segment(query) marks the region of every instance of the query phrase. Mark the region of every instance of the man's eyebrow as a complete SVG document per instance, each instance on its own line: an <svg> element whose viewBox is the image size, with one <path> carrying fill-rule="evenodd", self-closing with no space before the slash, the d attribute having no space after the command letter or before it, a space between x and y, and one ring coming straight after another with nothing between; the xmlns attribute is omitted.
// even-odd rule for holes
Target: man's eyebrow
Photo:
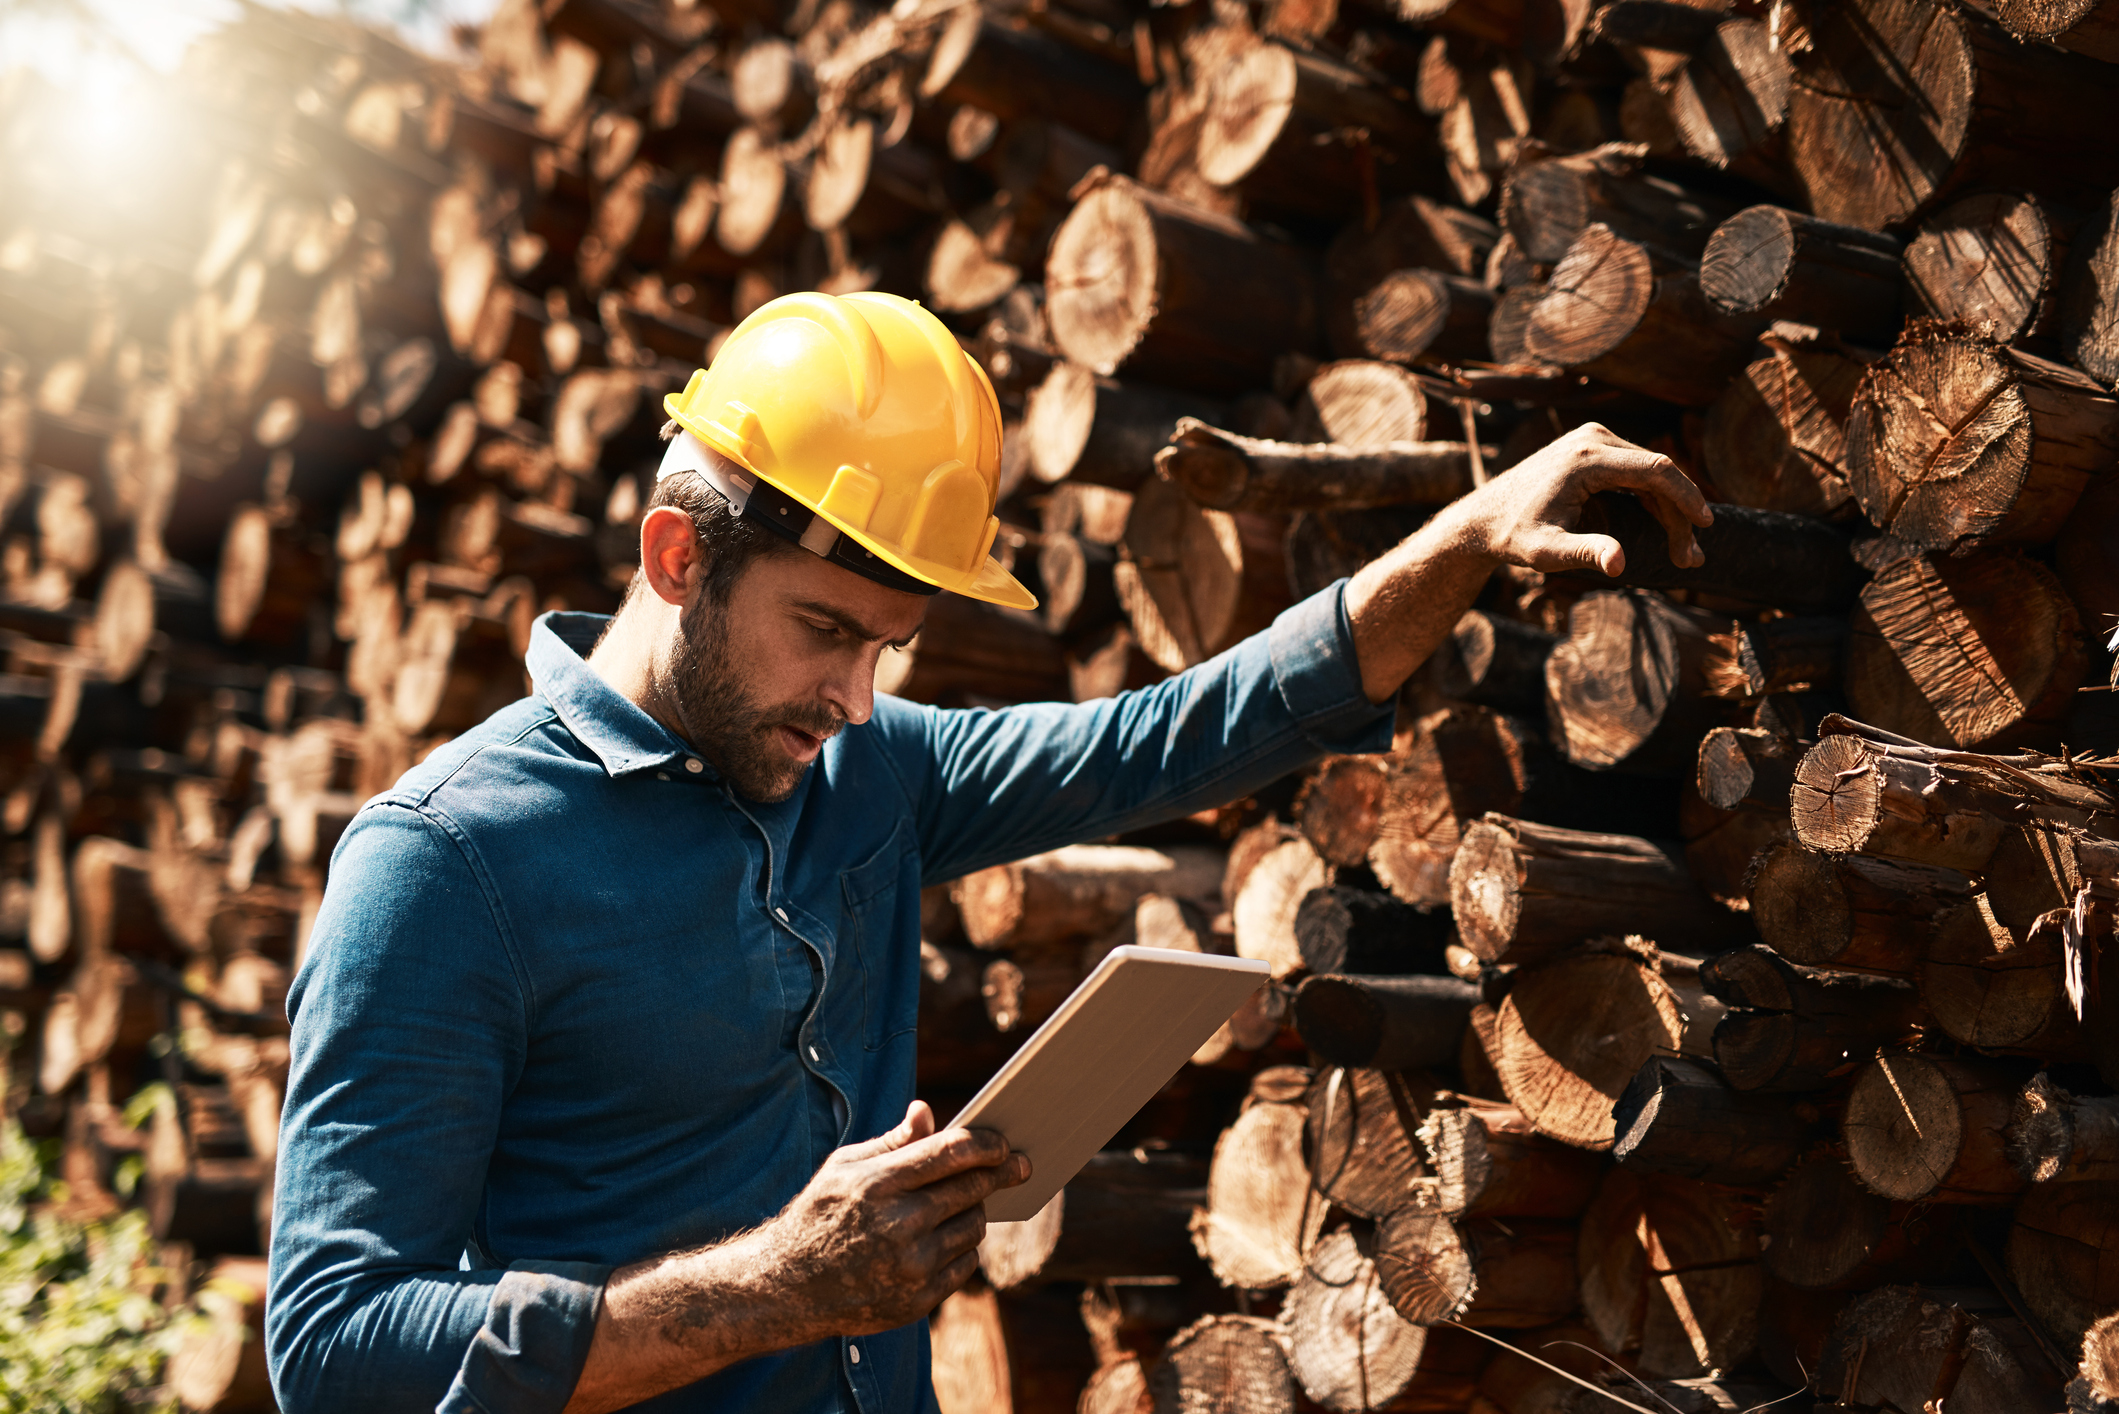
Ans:
<svg viewBox="0 0 2119 1414"><path fill-rule="evenodd" d="M844 611L818 601L798 600L793 602L792 607L829 619L850 635L863 642L885 642L885 635L872 630L864 623ZM910 644L920 631L916 627L913 632L899 639L887 641L886 647L902 648Z"/></svg>

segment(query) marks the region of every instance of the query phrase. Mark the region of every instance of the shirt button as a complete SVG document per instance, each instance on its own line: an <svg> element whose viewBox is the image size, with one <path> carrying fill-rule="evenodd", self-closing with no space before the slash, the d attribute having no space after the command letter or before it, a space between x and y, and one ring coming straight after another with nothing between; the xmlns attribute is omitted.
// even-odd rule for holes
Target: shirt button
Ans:
<svg viewBox="0 0 2119 1414"><path fill-rule="evenodd" d="M820 1058L817 1050L812 1044L808 1049L809 1057L814 1061L818 1061Z"/></svg>
<svg viewBox="0 0 2119 1414"><path fill-rule="evenodd" d="M697 759L688 758L685 762L685 768L689 773L697 774L703 771L703 764Z"/></svg>
<svg viewBox="0 0 2119 1414"><path fill-rule="evenodd" d="M672 779L667 772L657 771L657 780L666 782Z"/></svg>
<svg viewBox="0 0 2119 1414"><path fill-rule="evenodd" d="M783 908L776 906L773 911L776 917L784 923L787 922L787 916Z"/></svg>
<svg viewBox="0 0 2119 1414"><path fill-rule="evenodd" d="M849 1345L849 1354L851 1362L856 1365L860 1363L861 1355L857 1345Z"/></svg>

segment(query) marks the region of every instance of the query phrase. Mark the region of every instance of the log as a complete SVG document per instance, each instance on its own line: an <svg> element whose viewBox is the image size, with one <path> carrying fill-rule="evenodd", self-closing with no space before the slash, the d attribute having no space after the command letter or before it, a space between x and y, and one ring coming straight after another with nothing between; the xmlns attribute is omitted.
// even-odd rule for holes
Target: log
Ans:
<svg viewBox="0 0 2119 1414"><path fill-rule="evenodd" d="M1745 363L1765 320L1757 316L1724 314L1703 296L1699 276L1690 266L1658 265L1647 245L1625 239L1600 222L1586 227L1556 264L1542 296L1529 309L1521 346L1531 360L1557 365L1617 387L1688 406L1704 407L1714 402Z"/></svg>
<svg viewBox="0 0 2119 1414"><path fill-rule="evenodd" d="M1137 642L1153 661L1171 673L1193 666L1268 626L1290 602L1280 525L1262 517L1201 507L1172 482L1158 479L1143 484L1128 516L1121 560L1114 570L1114 582Z"/></svg>
<svg viewBox="0 0 2119 1414"><path fill-rule="evenodd" d="M169 1391L187 1408L233 1414L260 1414L275 1408L264 1351L263 1316L267 1281L266 1264L262 1258L223 1256L214 1261L195 1299L204 1321L184 1332L170 1358L166 1373Z"/></svg>
<svg viewBox="0 0 2119 1414"><path fill-rule="evenodd" d="M1204 902L1218 899L1224 864L1220 851L1194 845L1155 849L1128 846L1078 845L968 874L951 885L951 897L961 914L965 936L976 948L1033 948L1080 936L1103 934L1132 917L1137 900L1150 891Z"/></svg>
<svg viewBox="0 0 2119 1414"><path fill-rule="evenodd" d="M1324 887L1312 891L1299 905L1293 928L1305 967L1310 973L1400 976L1419 973L1437 977L1445 971L1444 953L1452 932L1446 915L1417 909L1379 892L1343 887ZM1336 1063L1371 1064L1365 1060Z"/></svg>
<svg viewBox="0 0 2119 1414"><path fill-rule="evenodd" d="M1845 468L1845 423L1858 386L1868 366L1866 359L1822 339L1787 339L1771 333L1763 339L1772 353L1746 366L1708 411L1703 448L1706 465L1715 487L1734 504L1829 519L1842 518L1855 510Z"/></svg>
<svg viewBox="0 0 2119 1414"><path fill-rule="evenodd" d="M224 639L274 646L285 646L308 629L311 609L328 578L325 560L303 527L260 506L241 507L229 522L215 585L215 620Z"/></svg>
<svg viewBox="0 0 2119 1414"><path fill-rule="evenodd" d="M1642 172L1643 149L1631 144L1606 144L1585 152L1525 159L1511 169L1500 192L1499 223L1530 262L1559 263L1591 224L1602 224L1619 242L1647 244L1677 259L1696 260L1717 226L1737 211L1735 205Z"/></svg>
<svg viewBox="0 0 2119 1414"><path fill-rule="evenodd" d="M1595 1155L1542 1136L1521 1112L1509 1106L1465 1098L1463 1108L1435 1107L1422 1123L1419 1135L1433 1174L1415 1181L1416 1201L1423 1209L1453 1217L1540 1218L1565 1219L1577 1217L1590 1201L1605 1166Z"/></svg>
<svg viewBox="0 0 2119 1414"><path fill-rule="evenodd" d="M2114 1405L2119 1405L2119 1349L2114 1348L2115 1328L2119 1328L2119 1313L2098 1318L2085 1335L2078 1373L2067 1389L2069 1414L2109 1414Z"/></svg>
<svg viewBox="0 0 2119 1414"><path fill-rule="evenodd" d="M1360 71L1321 56L1269 42L1245 47L1224 61L1208 82L1196 160L1200 177L1217 186L1239 189L1255 209L1302 217L1337 219L1367 199L1409 191L1426 175L1415 155L1429 152L1430 128L1415 109L1397 101Z"/></svg>
<svg viewBox="0 0 2119 1414"><path fill-rule="evenodd" d="M1338 868L1364 864L1376 837L1394 760L1365 756L1329 756L1306 776L1294 802L1294 822L1322 858ZM1297 935L1313 971L1421 971L1434 969L1414 967L1356 968L1325 964L1310 951L1303 916L1314 912L1316 921L1309 926L1331 930L1319 935L1325 949L1342 948L1359 908L1364 932L1383 939L1393 926L1412 927L1408 912L1388 909L1380 899L1365 907L1355 891L1321 890L1305 900L1297 919Z"/></svg>
<svg viewBox="0 0 2119 1414"><path fill-rule="evenodd" d="M1468 828L1450 870L1450 902L1464 945L1484 963L1531 962L1556 957L1588 937L1631 929L1669 947L1704 953L1721 952L1743 932L1741 921L1712 902L1690 878L1674 845L1640 838L1575 831L1490 814Z"/></svg>
<svg viewBox="0 0 2119 1414"><path fill-rule="evenodd" d="M1734 1187L1757 1187L1769 1184L1792 1166L1809 1142L1810 1127L1789 1103L1735 1088L1713 1068L1684 1058L1652 1057L1615 1102L1613 1118L1617 1133L1613 1153L1620 1165L1636 1172L1674 1175Z"/></svg>
<svg viewBox="0 0 2119 1414"><path fill-rule="evenodd" d="M1358 323L1356 303L1394 272L1420 268L1450 276L1477 278L1482 275L1498 234L1490 222L1472 213L1416 195L1384 205L1376 221L1356 220L1347 225L1327 248L1324 264L1325 321L1331 350L1342 357L1385 356L1365 349Z"/></svg>
<svg viewBox="0 0 2119 1414"><path fill-rule="evenodd" d="M2055 760L2031 753L1991 758L1921 746L1887 735L1873 740L1861 724L1834 715L1823 720L1824 738L1799 762L1791 806L1798 839L1809 848L1835 854L1864 854L1895 861L1975 873L1983 870L2012 825L2054 832L2081 830L2108 837L2119 835L2119 804L2089 775L2058 770Z"/></svg>
<svg viewBox="0 0 2119 1414"><path fill-rule="evenodd" d="M1872 1191L1895 1200L1995 1205L2010 1203L2025 1185L2005 1156L2003 1135L2020 1085L2000 1063L1913 1055L1881 1056L1861 1071L1849 1093L1841 1122L1842 1136L1856 1176Z"/></svg>
<svg viewBox="0 0 2119 1414"><path fill-rule="evenodd" d="M1905 249L1902 262L1909 312L1977 327L1992 320L1994 337L2005 345L2033 338L2049 338L2057 332L2061 278L2075 221L2033 195L2020 192L1988 192L1955 201L1927 220Z"/></svg>
<svg viewBox="0 0 2119 1414"><path fill-rule="evenodd" d="M1492 1061L1506 1096L1540 1133L1585 1149L1608 1150L1618 1137L1611 1107L1654 1051L1678 1047L1683 1025L1674 992L1654 968L1653 949L1611 943L1594 945L1519 973L1495 1014Z"/></svg>
<svg viewBox="0 0 2119 1414"><path fill-rule="evenodd" d="M1686 62L1669 80L1668 111L1686 152L1713 169L1726 169L1769 187L1786 187L1779 136L1784 123L1792 76L1787 57L1763 20L1747 15L1723 18L1703 40L1690 49Z"/></svg>
<svg viewBox="0 0 2119 1414"><path fill-rule="evenodd" d="M1886 343L1897 333L1901 322L1900 240L1888 235L1818 219L1777 206L1761 205L1740 211L1716 229L1702 255L1699 277L1702 294L1721 312L1814 325L1859 342Z"/></svg>
<svg viewBox="0 0 2119 1414"><path fill-rule="evenodd" d="M1964 326L1916 320L1884 361L1871 367L1855 397L1846 428L1850 486L1871 521L1900 540L1926 549L1957 552L1976 546L2041 544L2053 538L2091 478L2105 471L2119 449L2119 400L2082 373L2000 344Z"/></svg>
<svg viewBox="0 0 2119 1414"><path fill-rule="evenodd" d="M1368 357L1407 364L1422 360L1452 363L1490 358L1488 333L1496 298L1483 282L1472 277L1430 269L1401 269L1388 274L1356 298L1353 317L1360 348Z"/></svg>
<svg viewBox="0 0 2119 1414"><path fill-rule="evenodd" d="M1673 773L1694 761L1700 736L1725 713L1706 693L1711 636L1724 622L1703 611L1679 606L1655 592L1601 591L1582 596L1569 611L1567 637L1556 645L1546 664L1548 729L1567 760L1584 768L1651 774Z"/></svg>
<svg viewBox="0 0 2119 1414"><path fill-rule="evenodd" d="M782 155L760 129L747 126L731 137L722 153L718 208L714 224L714 241L719 250L736 257L773 254L790 243L804 222L797 203L790 199L788 173Z"/></svg>
<svg viewBox="0 0 2119 1414"><path fill-rule="evenodd" d="M2077 503L2054 546L2052 566L2087 627L2095 631L2119 621L2119 479L2107 476L2096 480Z"/></svg>
<svg viewBox="0 0 2119 1414"><path fill-rule="evenodd" d="M1355 450L1423 441L1427 430L1427 399L1415 375L1393 364L1364 359L1348 359L1321 364L1309 375L1298 401L1291 436L1297 441L1335 443Z"/></svg>
<svg viewBox="0 0 2119 1414"><path fill-rule="evenodd" d="M1048 313L1054 342L1066 357L1108 377L1124 367L1131 378L1210 393L1235 393L1267 382L1273 360L1284 352L1314 352L1320 340L1313 277L1301 256L1232 220L1153 193L1117 176L1091 176L1086 190L1054 236L1047 260ZM1233 288L1247 292L1242 302L1227 298Z"/></svg>
<svg viewBox="0 0 2119 1414"><path fill-rule="evenodd" d="M2104 1097L2075 1095L2053 1083L2043 1072L2027 1082L2015 1101L2004 1136L2005 1152L2018 1173L2028 1184L2119 1181L2119 1101Z"/></svg>
<svg viewBox="0 0 2119 1414"><path fill-rule="evenodd" d="M1929 554L1909 556L1885 568L1864 588L1851 624L1842 681L1854 715L1900 737L1975 750L2054 743L2088 669L2080 618L2058 581L2044 566L2018 556L1996 553L1966 558Z"/></svg>
<svg viewBox="0 0 2119 1414"><path fill-rule="evenodd" d="M522 675L508 624L477 612L469 604L430 600L413 611L402 641L403 658L398 668L389 703L393 720L407 735L463 731L521 696Z"/></svg>
<svg viewBox="0 0 2119 1414"><path fill-rule="evenodd" d="M1749 885L1753 919L1765 943L1794 964L1910 978L1933 938L1936 917L1966 899L1970 881L1956 871L1854 856L1835 858L1792 843L1767 848L1754 865Z"/></svg>
<svg viewBox="0 0 2119 1414"><path fill-rule="evenodd" d="M988 606L958 596L943 596L933 604L916 643L879 660L875 689L915 701L950 707L989 706L1040 700L1067 700L1068 680L1063 647L1034 613Z"/></svg>
<svg viewBox="0 0 2119 1414"><path fill-rule="evenodd" d="M1530 779L1529 752L1522 727L1484 708L1456 708L1421 719L1412 743L1394 756L1366 856L1378 879L1401 901L1435 909L1450 902L1450 871L1467 826L1488 813L1520 815Z"/></svg>
<svg viewBox="0 0 2119 1414"><path fill-rule="evenodd" d="M2101 193L2090 209L2091 214L2072 235L2070 254L2060 291L2055 331L2062 351L2078 367L2107 385L2119 382L2119 336L2115 336L2113 312L2119 301L2119 199Z"/></svg>
<svg viewBox="0 0 2119 1414"><path fill-rule="evenodd" d="M1037 548L1037 571L1041 601L1038 611L1047 630L1063 642L1072 645L1087 641L1114 628L1124 619L1114 577L1118 556L1115 546L1049 530L1040 536Z"/></svg>
<svg viewBox="0 0 2119 1414"><path fill-rule="evenodd" d="M2087 1056L2087 1045L2065 993L2063 935L2068 914L2057 908L2026 929L2014 929L1997 920L1984 892L1938 917L1935 937L1915 974L1922 998L1935 1021L1949 1037L1988 1052L2012 1052L2059 1059Z"/></svg>
<svg viewBox="0 0 2119 1414"><path fill-rule="evenodd" d="M1799 1161L1766 1200L1761 1226L1764 1268L1771 1277L1809 1293L1827 1290L1859 1290L1887 1280L1914 1280L1944 1276L1958 1252L1960 1231L1950 1216L1958 1210L1892 1202L1864 1188L1850 1173L1843 1154L1821 1147Z"/></svg>
<svg viewBox="0 0 2119 1414"><path fill-rule="evenodd" d="M1381 1070L1336 1067L1319 1073L1310 1089L1305 1137L1311 1184L1322 1198L1360 1217L1380 1218L1408 1204L1425 1167L1418 1137L1421 1105L1427 1098L1417 1079Z"/></svg>
<svg viewBox="0 0 2119 1414"><path fill-rule="evenodd" d="M1587 502L1577 525L1582 532L1608 534L1619 541L1627 561L1615 580L1633 587L1688 591L1745 605L1809 614L1843 611L1857 594L1861 576L1845 532L1817 520L1788 512L1727 506L1717 509L1713 523L1694 532L1705 559L1699 567L1679 568L1670 561L1666 531L1638 499L1628 494L1604 493Z"/></svg>
<svg viewBox="0 0 2119 1414"><path fill-rule="evenodd" d="M1905 980L1800 968L1766 946L1758 945L1713 957L1701 966L1701 980L1709 992L1732 1010L1714 1028L1714 1059L1730 1085L1741 1091L1803 1092L1823 1089L1878 1051L1907 1044L1927 1019L1921 994Z"/></svg>
<svg viewBox="0 0 2119 1414"><path fill-rule="evenodd" d="M1067 481L1133 491L1157 469L1157 454L1184 420L1220 421L1225 411L1209 400L1193 394L1101 378L1083 366L1061 360L1026 399L1022 435L1027 442L1030 471L1042 483Z"/></svg>
<svg viewBox="0 0 2119 1414"><path fill-rule="evenodd" d="M1862 0L1815 15L1808 28L1809 44L1791 58L1795 71L1785 132L1789 163L1813 213L1827 220L1874 229L1903 225L1978 182L2036 190L2067 202L2103 195L2119 180L2119 165L2103 157L2085 161L2078 145L2057 139L2064 125L2094 122L2113 111L2108 75L2096 62L2050 48L2020 45L1983 14L1955 10L1941 16L1900 0Z"/></svg>
<svg viewBox="0 0 2119 1414"><path fill-rule="evenodd" d="M1306 1081L1308 1073L1284 1069L1263 1071L1254 1078L1251 1101L1215 1143L1205 1208L1192 1219L1193 1240L1220 1282L1250 1291L1286 1286L1301 1273L1305 1255L1321 1229L1326 1205L1312 1196L1304 1154L1305 1107L1303 1086L1290 1089L1276 1083L1292 1074Z"/></svg>
<svg viewBox="0 0 2119 1414"><path fill-rule="evenodd" d="M1789 616L1736 626L1726 638L1728 649L1716 664L1713 684L1718 695L1740 699L1829 688L1837 684L1846 635L1844 620L1831 616Z"/></svg>
<svg viewBox="0 0 2119 1414"><path fill-rule="evenodd" d="M1427 1331L1402 1317L1383 1294L1369 1244L1344 1227L1326 1236L1315 1248L1282 1308L1281 1322L1287 1329L1290 1368L1309 1397L1327 1409L1352 1414L1389 1404L1412 1380L1426 1345Z"/></svg>
<svg viewBox="0 0 2119 1414"><path fill-rule="evenodd" d="M1918 1287L1887 1285L1856 1298L1835 1318L1813 1386L1823 1395L1856 1407L1943 1408L1974 1414L2000 1414L2004 1411L2057 1408L2060 1401L2059 1374L2051 1369L2023 1322L2013 1317L1974 1313L1960 1305L1926 1297Z"/></svg>
<svg viewBox="0 0 2119 1414"><path fill-rule="evenodd" d="M1449 638L1432 659L1436 688L1445 696L1484 706L1499 712L1532 715L1543 711L1545 664L1557 639L1532 625L1474 608L1460 617Z"/></svg>
<svg viewBox="0 0 2119 1414"><path fill-rule="evenodd" d="M1639 1175L1621 1167L1610 1171L1582 1220L1579 1257L1581 1309L1604 1348L1637 1353L1639 1371L1652 1376L1687 1378L1744 1365L1756 1345L1758 1309L1763 1282L1756 1225L1735 1195L1707 1184L1667 1175Z"/></svg>
<svg viewBox="0 0 2119 1414"><path fill-rule="evenodd" d="M1463 442L1400 441L1361 447L1332 443L1297 443L1248 438L1188 417L1179 418L1168 445L1154 455L1155 472L1184 489L1200 505L1224 510L1269 513L1324 509L1341 510L1414 504L1439 506L1471 491L1473 484L1471 447Z"/></svg>
<svg viewBox="0 0 2119 1414"><path fill-rule="evenodd" d="M1149 1377L1156 1410L1212 1410L1216 1414L1293 1414L1297 1395L1296 1382L1289 1365L1286 1330L1277 1322L1245 1315L1209 1315L1173 1336Z"/></svg>
<svg viewBox="0 0 2119 1414"><path fill-rule="evenodd" d="M1294 1025L1306 1044L1323 1060L1334 1065L1400 1070L1448 1064L1458 1053L1471 1008L1478 999L1477 987L1453 977L1421 976L1353 976L1327 974L1308 977L1295 992Z"/></svg>
<svg viewBox="0 0 2119 1414"><path fill-rule="evenodd" d="M1118 1277L1182 1277L1197 1271L1200 1259L1189 1238L1191 1213L1206 1200L1204 1164L1173 1154L1112 1150L1097 1154L1035 1217L1027 1221L990 1224L978 1248L980 1269L990 1284L1003 1291L1054 1281L1103 1281Z"/></svg>
<svg viewBox="0 0 2119 1414"><path fill-rule="evenodd" d="M1694 783L1702 800L1716 810L1735 811L1747 807L1785 813L1793 787L1795 766L1800 753L1797 743L1778 734L1754 728L1716 727L1702 739Z"/></svg>
<svg viewBox="0 0 2119 1414"><path fill-rule="evenodd" d="M1388 1217L1378 1226L1376 1266L1384 1292L1400 1316L1420 1326L1455 1321L1476 1328L1521 1329L1543 1326L1567 1314L1574 1304L1575 1270L1574 1233L1567 1224L1535 1219L1455 1219L1406 1207Z"/></svg>
<svg viewBox="0 0 2119 1414"><path fill-rule="evenodd" d="M1139 79L1128 71L1038 32L983 19L978 13L958 13L933 47L919 87L919 96L952 107L970 103L1009 123L1037 117L1063 123L1104 144L1124 142L1143 97Z"/></svg>

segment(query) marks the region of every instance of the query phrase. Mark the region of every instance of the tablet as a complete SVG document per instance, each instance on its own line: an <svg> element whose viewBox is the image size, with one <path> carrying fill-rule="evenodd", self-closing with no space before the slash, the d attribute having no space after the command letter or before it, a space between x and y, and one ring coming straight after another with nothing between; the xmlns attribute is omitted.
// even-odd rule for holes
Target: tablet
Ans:
<svg viewBox="0 0 2119 1414"><path fill-rule="evenodd" d="M1024 1221L1032 1217L1098 1152L1271 975L1265 961L1124 945L1113 950L960 1112L950 1125L995 1130L1032 1161L1033 1174L1025 1184L997 1192L984 1203L989 1221Z"/></svg>

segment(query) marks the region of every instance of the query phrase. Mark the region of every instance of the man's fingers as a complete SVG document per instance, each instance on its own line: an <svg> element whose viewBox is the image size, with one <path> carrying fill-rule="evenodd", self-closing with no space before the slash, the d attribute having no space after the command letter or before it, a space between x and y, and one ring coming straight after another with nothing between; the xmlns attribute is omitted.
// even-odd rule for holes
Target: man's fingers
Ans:
<svg viewBox="0 0 2119 1414"><path fill-rule="evenodd" d="M992 1169L1004 1164L1010 1156L1005 1140L991 1130L949 1129L921 1138L882 1158L894 1184L905 1190L923 1188L948 1177L977 1169Z"/></svg>
<svg viewBox="0 0 2119 1414"><path fill-rule="evenodd" d="M834 1155L842 1162L854 1162L894 1151L932 1135L934 1131L934 1121L931 1109L925 1101L915 1100L908 1108L905 1118L894 1128L872 1139L840 1149Z"/></svg>
<svg viewBox="0 0 2119 1414"><path fill-rule="evenodd" d="M1546 573L1559 573L1598 570L1615 578L1625 567L1625 552L1616 539L1607 535L1568 532L1555 526L1543 526L1531 535L1524 548L1525 562L1530 568Z"/></svg>
<svg viewBox="0 0 2119 1414"><path fill-rule="evenodd" d="M988 1221L981 1207L975 1205L945 1221L936 1228L934 1235L938 1250L944 1260L950 1260L967 1251L975 1251L986 1233Z"/></svg>
<svg viewBox="0 0 2119 1414"><path fill-rule="evenodd" d="M974 1169L941 1179L920 1189L918 1195L928 1203L929 1220L938 1226L957 1215L975 1208L994 1193L1015 1184L1011 1169L1005 1166Z"/></svg>
<svg viewBox="0 0 2119 1414"><path fill-rule="evenodd" d="M1635 492L1665 529L1672 564L1682 567L1695 567L1705 562L1693 529L1713 524L1713 512L1702 491L1665 456L1632 446L1601 448L1597 455L1602 475L1596 478L1598 490L1623 489Z"/></svg>

